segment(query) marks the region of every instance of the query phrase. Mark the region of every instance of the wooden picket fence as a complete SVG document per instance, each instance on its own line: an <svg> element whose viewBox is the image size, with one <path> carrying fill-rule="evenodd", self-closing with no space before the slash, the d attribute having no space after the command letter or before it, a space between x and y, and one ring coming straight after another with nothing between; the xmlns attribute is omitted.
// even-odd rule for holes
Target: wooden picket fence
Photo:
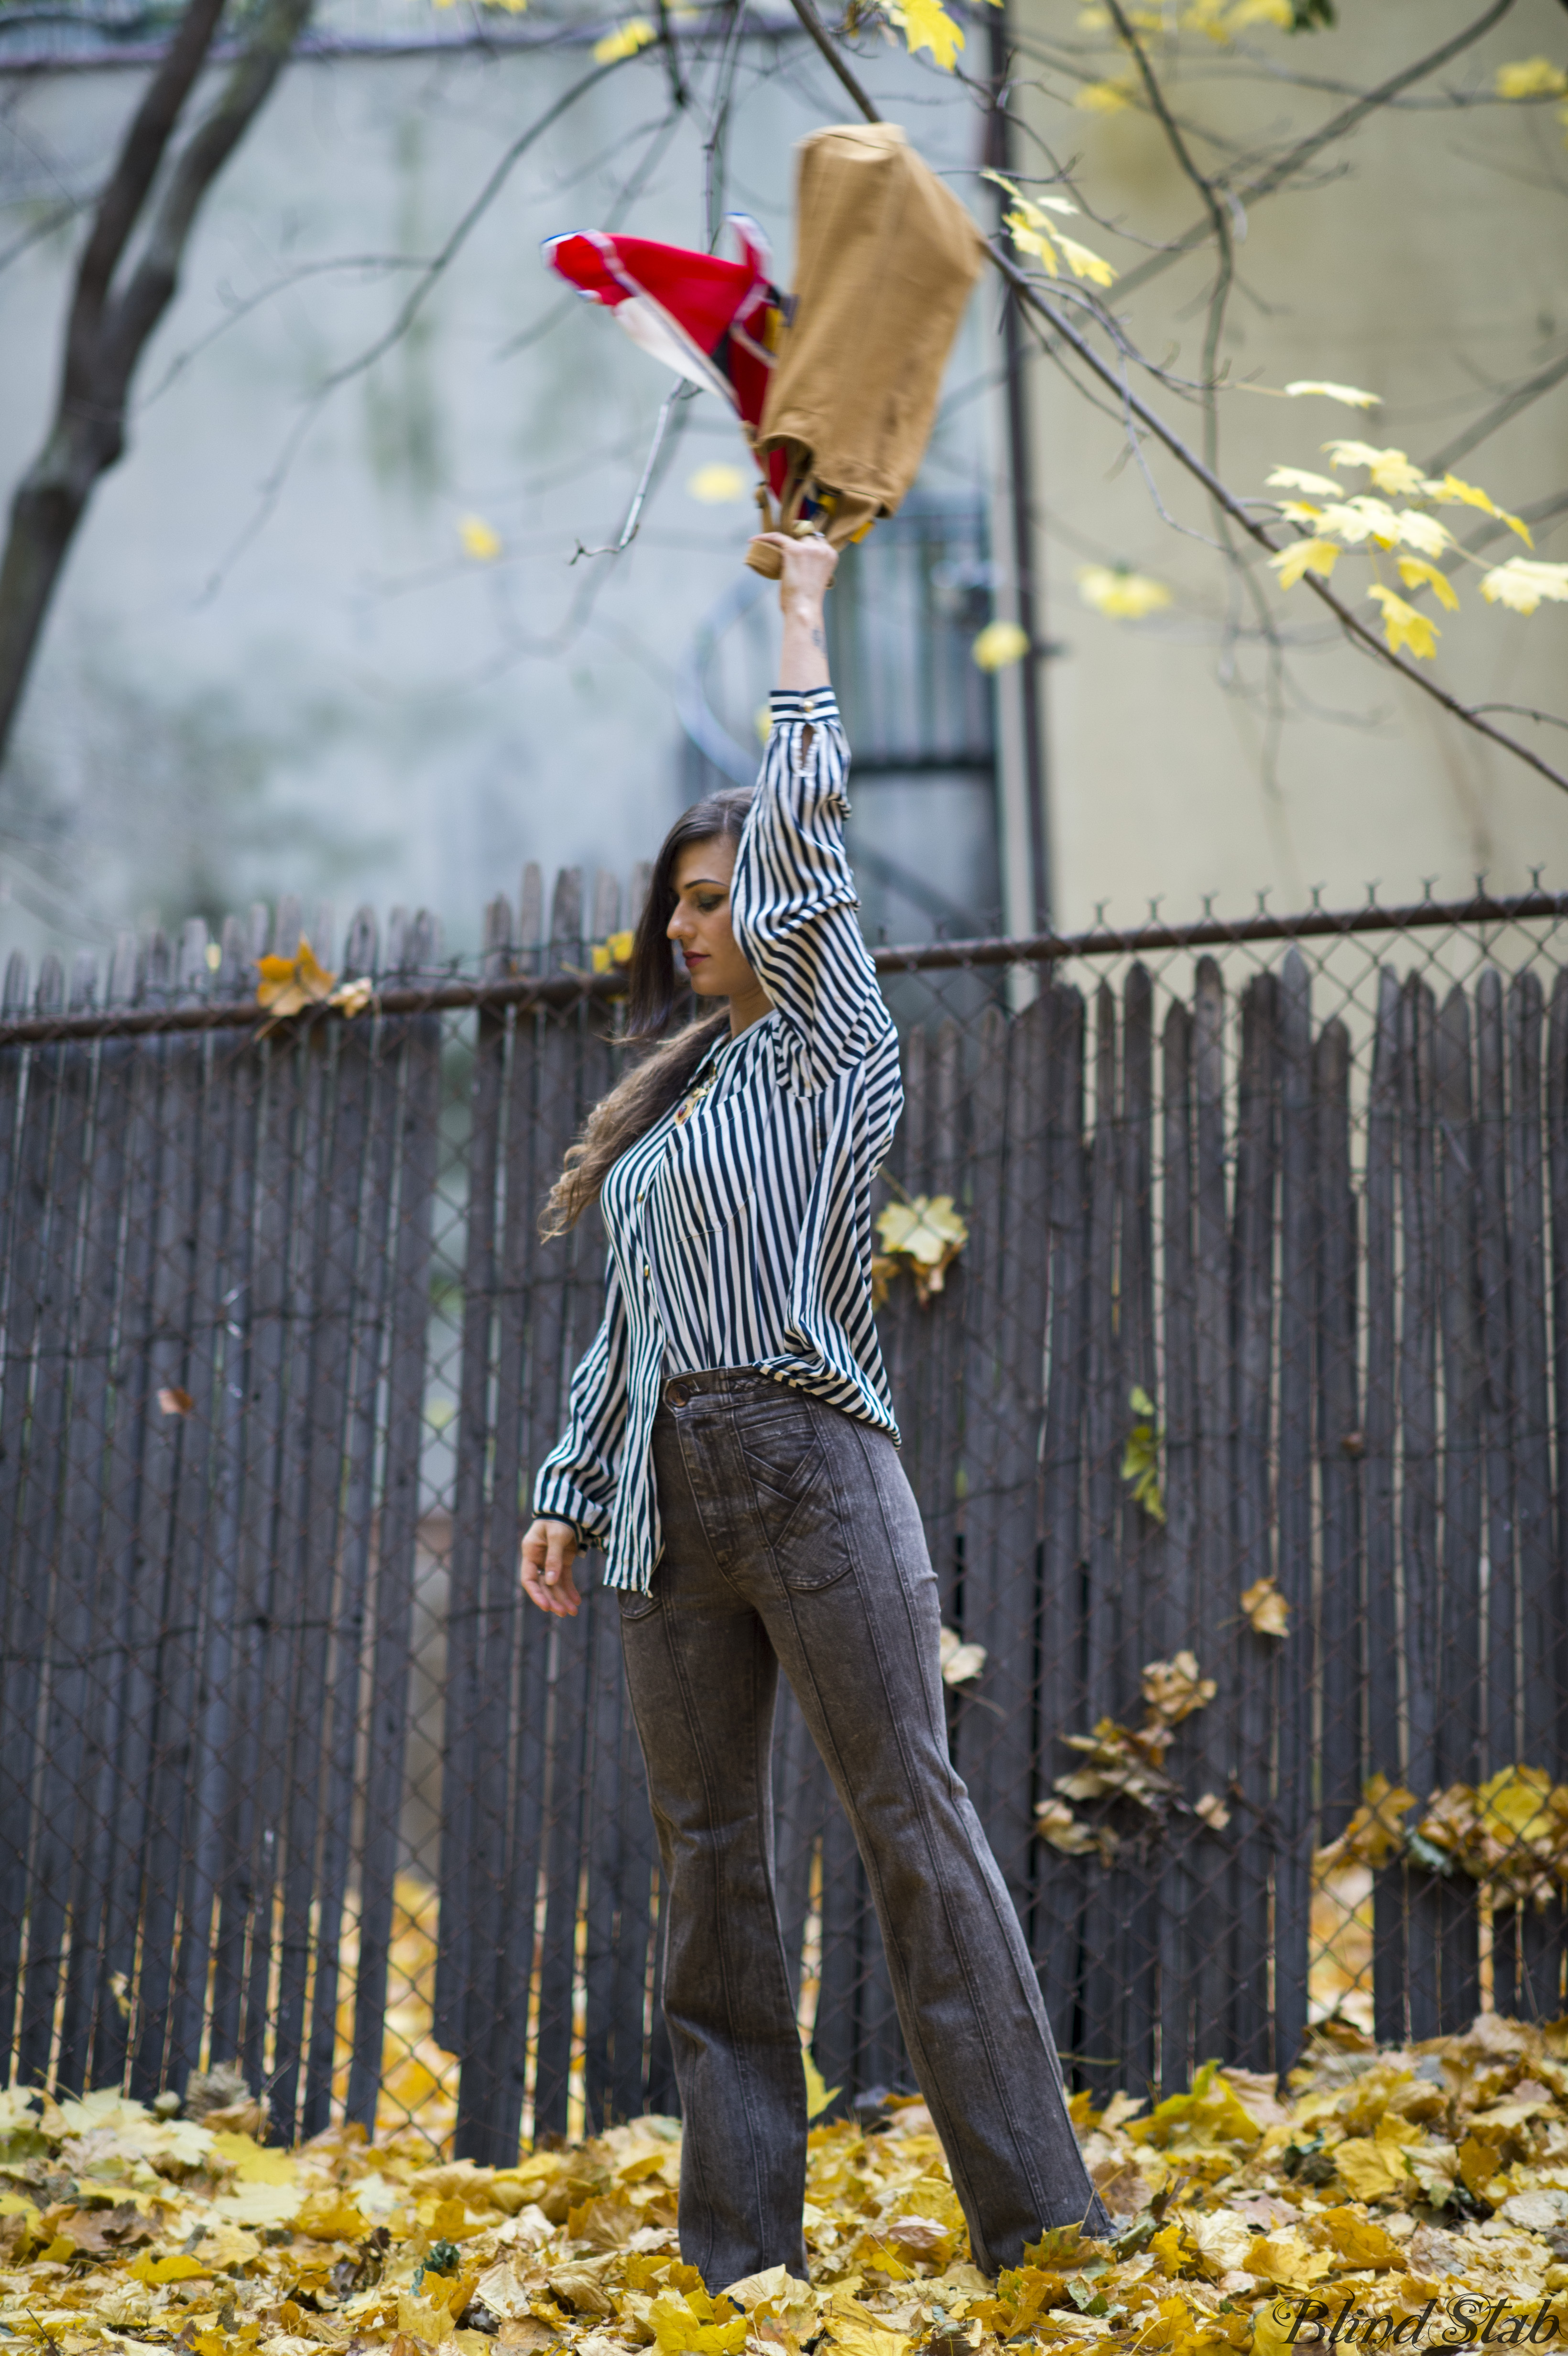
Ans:
<svg viewBox="0 0 1568 2356"><path fill-rule="evenodd" d="M539 874L489 907L477 966L445 959L432 921L354 919L340 968L375 981L371 1005L257 1033L252 959L298 939L296 908L227 926L212 967L204 927L121 949L110 973L8 970L0 1033L0 1540L5 1569L0 1772L0 2016L23 2081L156 2087L234 2054L288 2134L377 2113L400 1871L440 1885L433 2044L462 2061L454 2147L474 2157L676 2099L658 2018L660 1880L612 1614L547 1626L520 1607L514 1569L528 1486L599 1314L603 1235L539 1243L536 1208L578 1121L617 1069L612 976L589 977L645 884L558 878L548 917ZM1568 1430L1568 902L1511 904L878 954L903 1037L907 1104L886 1187L956 1201L969 1241L929 1304L900 1276L880 1323L947 1624L987 1657L952 1697L953 1745L1025 1923L1071 2073L1095 2087L1179 2083L1200 2058L1285 2068L1328 1994L1313 1856L1348 1830L1376 1773L1418 1796L1527 1766L1559 1783L1568 1656L1558 1477ZM786 1697L775 1749L779 1912L821 2070L844 2096L909 2078L865 1878L823 1769ZM1545 1908L1512 1911L1428 1847L1384 1866L1363 1929L1380 2035L1435 2034L1491 2002L1543 2014L1563 2008L1562 1877L1547 1855ZM1138 1751L1145 1669L1188 1652L1213 1697ZM1058 1778L1097 1763L1112 1785L1061 1809ZM1164 1776L1124 1796L1137 1758Z"/></svg>

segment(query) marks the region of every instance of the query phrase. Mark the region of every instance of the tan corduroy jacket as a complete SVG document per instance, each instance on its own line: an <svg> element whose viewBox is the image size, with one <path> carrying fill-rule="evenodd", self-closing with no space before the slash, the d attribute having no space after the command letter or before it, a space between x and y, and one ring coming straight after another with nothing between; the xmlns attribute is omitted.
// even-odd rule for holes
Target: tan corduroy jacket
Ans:
<svg viewBox="0 0 1568 2356"><path fill-rule="evenodd" d="M982 234L958 198L933 175L895 124L827 127L805 140L798 148L794 316L784 333L761 423L759 449L784 448L791 463L780 521L788 527L807 487L832 504L827 536L837 547L862 534L878 515L895 512L913 481L929 439L945 363L985 253ZM777 575L777 552L753 546L755 568Z"/></svg>

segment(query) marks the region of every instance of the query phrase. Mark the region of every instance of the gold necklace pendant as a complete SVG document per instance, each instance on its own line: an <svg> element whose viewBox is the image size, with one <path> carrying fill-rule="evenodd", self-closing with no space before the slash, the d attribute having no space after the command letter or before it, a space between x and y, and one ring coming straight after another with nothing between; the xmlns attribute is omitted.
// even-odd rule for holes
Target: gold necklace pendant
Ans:
<svg viewBox="0 0 1568 2356"><path fill-rule="evenodd" d="M717 1074L710 1072L701 1084L681 1105L675 1114L675 1125L682 1125L698 1108L713 1087Z"/></svg>

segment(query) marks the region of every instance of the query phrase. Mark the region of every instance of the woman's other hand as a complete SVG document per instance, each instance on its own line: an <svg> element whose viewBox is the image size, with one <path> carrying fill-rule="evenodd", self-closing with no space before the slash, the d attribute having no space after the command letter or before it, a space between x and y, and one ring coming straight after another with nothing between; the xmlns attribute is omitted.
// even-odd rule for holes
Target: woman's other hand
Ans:
<svg viewBox="0 0 1568 2356"><path fill-rule="evenodd" d="M838 562L837 553L819 533L799 540L782 532L761 536L780 552L783 565L780 594L784 622L778 683L782 690L804 691L828 686L829 680L822 604Z"/></svg>
<svg viewBox="0 0 1568 2356"><path fill-rule="evenodd" d="M780 591L781 605L787 613L794 601L803 598L819 609L837 567L839 553L816 530L803 539L781 531L760 535L765 543L779 549L783 565Z"/></svg>
<svg viewBox="0 0 1568 2356"><path fill-rule="evenodd" d="M554 1616L575 1617L581 1602L572 1574L572 1565L579 1549L579 1541L571 1525L557 1519L536 1519L522 1540L520 1553L520 1580L525 1593L535 1605Z"/></svg>

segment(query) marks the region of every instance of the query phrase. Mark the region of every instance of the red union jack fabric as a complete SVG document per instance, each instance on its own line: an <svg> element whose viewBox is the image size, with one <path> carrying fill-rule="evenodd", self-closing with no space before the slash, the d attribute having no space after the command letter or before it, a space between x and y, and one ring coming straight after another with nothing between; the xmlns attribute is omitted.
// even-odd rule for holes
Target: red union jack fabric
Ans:
<svg viewBox="0 0 1568 2356"><path fill-rule="evenodd" d="M716 393L731 406L753 440L760 425L786 303L770 278L773 252L757 222L738 212L726 218L742 254L739 262L635 237L602 231L571 232L544 241L545 262L588 300L606 306L636 344L677 373ZM784 484L787 460L776 450L766 460L766 476L776 498Z"/></svg>

